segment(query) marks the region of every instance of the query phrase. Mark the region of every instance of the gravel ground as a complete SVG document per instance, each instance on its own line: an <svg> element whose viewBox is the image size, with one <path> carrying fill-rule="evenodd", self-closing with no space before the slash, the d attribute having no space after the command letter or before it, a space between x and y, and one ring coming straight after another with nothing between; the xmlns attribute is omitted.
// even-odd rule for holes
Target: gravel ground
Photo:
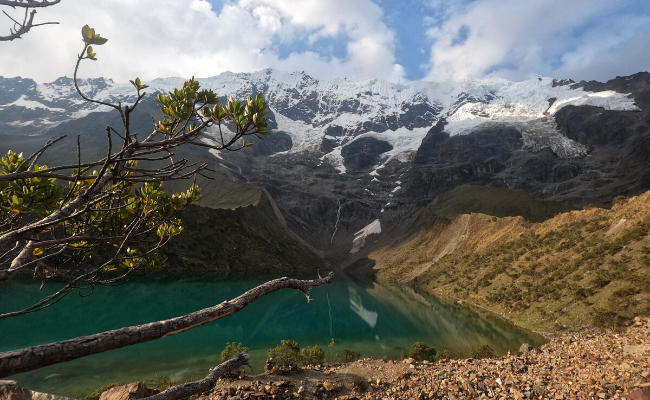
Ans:
<svg viewBox="0 0 650 400"><path fill-rule="evenodd" d="M221 380L211 393L202 395L198 399L207 400L287 399L291 398L352 400L357 399L375 400L390 399L464 399L468 398L487 399L613 399L650 400L650 319L638 317L625 332L599 331L566 334L556 338L540 348L522 348L520 353L495 359L460 359L442 360L437 363L419 362L409 359L402 361L390 361L365 359L344 365L322 366L304 369L300 372L283 376L264 374L237 380Z"/></svg>

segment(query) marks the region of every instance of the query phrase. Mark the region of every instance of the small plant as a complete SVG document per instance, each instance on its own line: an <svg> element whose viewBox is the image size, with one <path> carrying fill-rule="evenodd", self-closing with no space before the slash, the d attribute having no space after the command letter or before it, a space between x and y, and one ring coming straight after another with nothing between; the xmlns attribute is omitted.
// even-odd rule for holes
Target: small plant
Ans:
<svg viewBox="0 0 650 400"><path fill-rule="evenodd" d="M235 342L227 342L226 347L221 353L221 363L222 363L236 356L242 352L249 352L249 347L242 347L242 344L235 345Z"/></svg>
<svg viewBox="0 0 650 400"><path fill-rule="evenodd" d="M627 203L628 199L626 196L619 195L619 196L614 197L613 201L612 201L614 205L623 204Z"/></svg>
<svg viewBox="0 0 650 400"><path fill-rule="evenodd" d="M119 383L112 383L101 387L85 397L84 397L80 400L98 400L104 392L114 387L120 386L123 384Z"/></svg>
<svg viewBox="0 0 650 400"><path fill-rule="evenodd" d="M236 356L242 352L249 352L249 347L243 347L241 343L236 345L235 342L227 342L225 349L221 353L221 363L222 363ZM235 378L245 371L242 367L238 369L234 369L225 373L223 377L231 378Z"/></svg>
<svg viewBox="0 0 650 400"><path fill-rule="evenodd" d="M436 361L436 357L437 353L435 348L429 346L422 342L416 342L412 347L410 351L409 356L417 361L425 361L423 360L432 361Z"/></svg>
<svg viewBox="0 0 650 400"><path fill-rule="evenodd" d="M615 312L607 310L598 309L595 313L592 320L593 325L597 327L609 327L622 326L627 318L619 315Z"/></svg>
<svg viewBox="0 0 650 400"><path fill-rule="evenodd" d="M357 360L361 357L361 354L356 352L353 350L346 349L344 352L345 354L345 361L348 362L353 362Z"/></svg>
<svg viewBox="0 0 650 400"><path fill-rule="evenodd" d="M299 345L297 342L289 340L282 340L281 344L272 349L269 350L268 355L269 359L273 362L275 366L282 367L298 367L301 363L301 353Z"/></svg>
<svg viewBox="0 0 650 400"><path fill-rule="evenodd" d="M160 392L164 391L173 386L177 385L177 381L176 380L172 380L166 376L164 375L160 378L157 374L152 384L148 386L150 389L154 389L160 391Z"/></svg>
<svg viewBox="0 0 650 400"><path fill-rule="evenodd" d="M491 358L495 358L496 357L496 353L495 352L489 345L486 344L481 346L470 354L473 356L471 357L477 359Z"/></svg>
<svg viewBox="0 0 650 400"><path fill-rule="evenodd" d="M323 364L325 357L325 352L318 346L316 345L311 348L308 347L300 351L301 361L300 359L302 365L316 365Z"/></svg>

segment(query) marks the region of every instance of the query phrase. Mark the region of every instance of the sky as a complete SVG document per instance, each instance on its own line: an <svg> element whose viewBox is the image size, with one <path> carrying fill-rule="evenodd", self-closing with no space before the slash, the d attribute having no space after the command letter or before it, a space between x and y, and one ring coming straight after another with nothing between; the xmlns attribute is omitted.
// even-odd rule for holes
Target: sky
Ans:
<svg viewBox="0 0 650 400"><path fill-rule="evenodd" d="M380 79L396 82L419 80L442 82L489 75L519 81L542 75L562 79L602 81L650 69L650 1L644 0L63 0L58 5L38 10L35 23L56 21L60 24L36 27L21 39L0 43L0 77L20 76L33 79L40 83L72 75L77 54L82 48L80 28L87 23L110 41L94 48L99 61L87 61L81 64L80 77L103 76L122 83L137 77L147 81L159 77L210 77L226 71L251 72L271 68L292 72L302 71L318 79ZM0 14L0 36L9 32L9 20ZM13 17L17 11L4 8Z"/></svg>

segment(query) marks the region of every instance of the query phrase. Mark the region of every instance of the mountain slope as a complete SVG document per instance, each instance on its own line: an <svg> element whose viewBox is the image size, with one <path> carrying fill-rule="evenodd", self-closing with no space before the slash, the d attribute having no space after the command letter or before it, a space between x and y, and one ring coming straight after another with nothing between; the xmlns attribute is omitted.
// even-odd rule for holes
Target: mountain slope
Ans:
<svg viewBox="0 0 650 400"><path fill-rule="evenodd" d="M368 259L375 260L379 281L407 283L424 287L436 294L461 299L506 315L522 326L537 330L576 329L584 325L609 326L631 319L635 314L650 314L650 191L615 205L611 210L594 208L564 213L538 224L530 224L520 217L495 218L483 214L459 215L451 220L436 216L429 217L422 230L398 244L380 249L370 254Z"/></svg>
<svg viewBox="0 0 650 400"><path fill-rule="evenodd" d="M250 74L227 73L200 80L204 87L215 89L220 96L232 95L241 99L261 91L269 101L272 134L263 141L252 139L255 145L241 152L212 152L199 148L179 148L176 155L197 162L207 161L211 167L237 181L253 183L268 191L292 231L316 249L326 252L333 264L358 257L400 226L407 218L437 196L464 184L519 189L538 197L580 207L590 204L609 205L615 195L634 195L650 189L650 135L650 73L641 73L605 83L558 81L544 76L517 83L491 77L440 84L428 82L390 83L377 80L355 81L344 80L320 81L303 74L265 70ZM69 77L41 84L23 78L0 78L0 120L1 150L29 151L62 134L81 136L83 154L91 158L105 153L105 125L120 122L107 109L82 102L73 91ZM148 82L150 94L132 116L135 131L148 133L160 116L151 94L181 85L181 78L164 78ZM83 90L101 100L126 102L133 98L132 86L100 78L81 81ZM63 144L47 152L42 161L52 164L73 156ZM215 183L205 182L205 193L222 189ZM203 139L209 141L214 132L207 132Z"/></svg>

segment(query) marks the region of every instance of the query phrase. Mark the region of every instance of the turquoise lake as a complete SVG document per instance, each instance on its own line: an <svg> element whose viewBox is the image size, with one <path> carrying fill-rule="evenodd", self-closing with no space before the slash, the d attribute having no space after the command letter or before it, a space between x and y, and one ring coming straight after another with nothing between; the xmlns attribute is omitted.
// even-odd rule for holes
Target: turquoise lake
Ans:
<svg viewBox="0 0 650 400"><path fill-rule="evenodd" d="M483 316L461 305L444 302L432 296L406 288L388 287L371 282L361 282L343 278L340 273L331 284L313 289L310 303L300 291L284 289L265 297L234 315L173 336L68 362L13 376L20 386L43 392L71 396L82 397L99 387L114 382L152 381L157 374L182 382L205 377L209 368L220 363L220 354L227 342L240 342L251 349L252 374L262 373L268 349L287 339L296 340L302 347L318 345L325 350L330 360L343 357L345 349L351 349L367 357L396 359L416 341L422 341L439 350L466 351L487 343L499 354L517 350L524 341L536 347L544 342L543 337L515 327L496 318ZM0 320L0 352L66 339L182 315L234 298L266 280L222 280L207 276L176 279L171 276L137 278L125 284L113 287L98 287L88 298L72 293L59 303L44 310L18 317ZM28 279L15 279L2 285L0 293L0 312L14 310L38 300L49 288L39 292L36 283ZM328 347L333 337L335 341L335 347Z"/></svg>

